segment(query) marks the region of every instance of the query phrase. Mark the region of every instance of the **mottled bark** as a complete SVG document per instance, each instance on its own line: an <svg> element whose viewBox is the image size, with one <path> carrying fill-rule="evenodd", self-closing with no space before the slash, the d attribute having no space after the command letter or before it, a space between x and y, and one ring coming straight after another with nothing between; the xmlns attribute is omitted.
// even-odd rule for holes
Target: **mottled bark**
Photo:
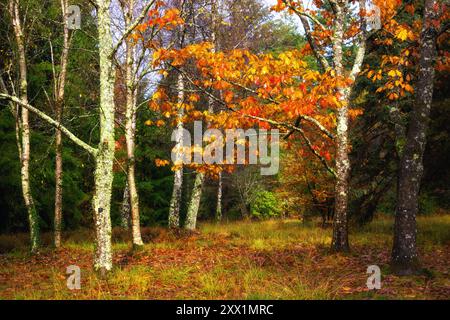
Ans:
<svg viewBox="0 0 450 320"><path fill-rule="evenodd" d="M189 230L195 230L196 228L198 212L200 203L205 176L203 173L197 173L195 179L191 197L188 207L187 215L186 217L185 228Z"/></svg>
<svg viewBox="0 0 450 320"><path fill-rule="evenodd" d="M141 237L140 226L139 198L135 178L135 145L136 123L136 115L137 111L136 102L136 85L134 79L134 47L130 40L126 40L126 114L125 133L127 149L127 180L128 184L131 213L131 221L132 239L133 247L136 248L143 246L143 242ZM133 18L134 1L130 0L125 14L126 26L131 26Z"/></svg>
<svg viewBox="0 0 450 320"><path fill-rule="evenodd" d="M174 184L172 196L170 204L169 213L168 224L170 228L180 228L180 208L182 191L183 175L183 168L182 163L178 163L179 167L174 174ZM182 119L184 114L184 110L180 107L178 111L177 133L176 138L176 147L179 154L179 160L183 159L181 153L183 152L182 148L183 144L183 124ZM178 95L178 103L182 104L184 100L184 81L181 73L178 77L177 85Z"/></svg>
<svg viewBox="0 0 450 320"><path fill-rule="evenodd" d="M63 180L63 171L62 148L62 135L61 131L57 130L56 132L55 143L55 200L54 223L54 245L57 249L61 246L61 240L62 218L62 204L63 188L62 184ZM62 115L61 117L62 110L57 105L56 120L61 122Z"/></svg>
<svg viewBox="0 0 450 320"><path fill-rule="evenodd" d="M115 147L114 126L115 107L114 102L114 68L112 59L113 43L111 32L110 7L111 0L97 0L98 33L99 37L100 79L100 104L99 108L100 122L100 139L97 150L78 138L58 121L55 120L28 103L26 96L27 83L26 78L26 64L23 43L23 36L21 32L17 2L11 0L9 6L18 43L19 51L19 64L21 77L20 86L20 98L4 93L0 93L0 98L8 100L18 105L22 113L21 121L17 127L21 129L21 142L20 146L22 166L22 183L25 202L28 208L32 208L29 212L30 227L32 243L32 248L37 249L38 241L38 222L31 196L29 185L29 138L28 115L29 110L66 135L69 139L92 155L95 159L95 171L94 175L95 189L93 200L95 235L94 269L104 275L112 269L111 226L110 212L113 175L113 164Z"/></svg>
<svg viewBox="0 0 450 320"><path fill-rule="evenodd" d="M129 229L130 213L131 208L130 207L130 198L129 194L128 181L125 186L124 190L122 203L120 213L121 222L121 226L126 229Z"/></svg>
<svg viewBox="0 0 450 320"><path fill-rule="evenodd" d="M194 230L196 227L196 223L198 215L198 211L200 207L200 203L202 195L204 180L205 182L205 174L200 172L195 174L196 175L192 193L188 206L187 216L185 224L185 228L189 230ZM213 100L209 98L208 111L211 115L214 111L213 104Z"/></svg>
<svg viewBox="0 0 450 320"><path fill-rule="evenodd" d="M350 171L351 167L349 157L349 118L348 113L350 106L350 100L353 84L347 86L338 88L341 105L337 112L336 156L336 174L335 197L335 210L333 226L332 250L336 252L344 252L349 251L348 230L348 215L349 181ZM350 10L348 1L332 1L333 9L336 15L333 30L333 58L334 68L337 77L342 77L346 76L343 61L343 54L345 26L345 22L346 16ZM364 14L366 6L366 0L359 0L360 22L360 31L355 45L357 49L355 58L351 69L348 75L349 79L354 83L360 72L366 51L366 42L367 38L366 25Z"/></svg>
<svg viewBox="0 0 450 320"><path fill-rule="evenodd" d="M113 48L113 42L111 32L110 5L111 0L97 0L97 5L100 65L100 140L96 159L95 172L95 193L93 199L94 216L96 243L95 246L94 267L101 275L105 275L108 271L112 270L111 226L110 210L112 185L113 179L113 164L115 147L114 126L115 107L114 102L114 70L111 55Z"/></svg>
<svg viewBox="0 0 450 320"><path fill-rule="evenodd" d="M29 113L28 109L19 106L16 115L16 130L21 130L16 136L19 140L18 142L21 167L21 183L23 196L28 215L30 232L31 252L36 253L39 248L39 219L31 192L29 168L30 158L30 140ZM16 41L19 67L19 94L20 102L28 105L28 92L26 56L23 31L20 19L19 6L18 1L10 0L8 4L8 8L10 14Z"/></svg>
<svg viewBox="0 0 450 320"><path fill-rule="evenodd" d="M347 215L348 207L348 184L350 168L350 164L348 154L348 105L349 93L347 88L339 88L342 104L337 111L336 157L336 174L335 197L335 213L333 227L332 250L338 252L349 251L348 234L348 219ZM334 6L336 13L336 19L334 27L333 48L333 55L334 68L338 77L343 76L344 72L343 64L343 40L344 32L345 4L338 3Z"/></svg>
<svg viewBox="0 0 450 320"><path fill-rule="evenodd" d="M215 218L217 222L220 222L222 219L222 177L222 173L219 173L218 181L217 194L217 200L216 213Z"/></svg>
<svg viewBox="0 0 450 320"><path fill-rule="evenodd" d="M403 119L402 114L398 106L399 105L394 105L394 106L390 108L389 113L390 118L394 125L395 139L395 145L397 153L397 154L401 159L406 138L406 128Z"/></svg>
<svg viewBox="0 0 450 320"><path fill-rule="evenodd" d="M61 245L62 210L63 188L62 190L63 178L62 140L62 131L57 129L56 131L55 144L55 201L54 224L54 246L58 249ZM56 84L55 101L56 121L61 123L63 110L65 91L65 87L67 68L69 49L69 31L66 18L68 5L67 0L61 0L62 16L64 20L63 24L64 28L63 35L63 48L61 56L61 68L58 80L55 79Z"/></svg>
<svg viewBox="0 0 450 320"><path fill-rule="evenodd" d="M420 49L419 74L415 92L416 96L408 127L406 140L402 157L400 161L400 165L397 195L397 203L394 232L394 240L391 261L392 271L400 275L407 275L417 272L419 266L416 239L417 232L416 217L418 210L418 201L420 185L423 172L423 155L425 150L426 138L433 93L434 69L434 62L437 54L436 49L436 40L438 33L432 22L438 16L436 0L426 0L421 38Z"/></svg>

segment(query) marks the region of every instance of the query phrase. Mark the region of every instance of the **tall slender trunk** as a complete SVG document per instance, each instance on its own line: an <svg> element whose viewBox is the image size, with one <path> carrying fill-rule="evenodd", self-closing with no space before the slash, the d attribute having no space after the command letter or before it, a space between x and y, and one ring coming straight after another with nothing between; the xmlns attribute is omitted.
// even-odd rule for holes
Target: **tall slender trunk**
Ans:
<svg viewBox="0 0 450 320"><path fill-rule="evenodd" d="M183 175L183 168L182 164L178 164L181 166L175 171L174 178L174 183L173 192L170 204L169 212L169 216L168 223L170 228L176 228L180 227L180 207L182 191ZM183 128L183 124L182 119L184 114L184 110L180 107L178 111L178 118L177 129L176 144L177 152L179 152L179 158L182 159L183 134L182 132ZM178 95L178 103L182 104L184 100L184 82L181 73L178 77L177 85Z"/></svg>
<svg viewBox="0 0 450 320"><path fill-rule="evenodd" d="M196 174L192 194L189 202L186 220L185 224L185 228L189 230L195 230L196 228L198 213L199 208L203 189L203 185L205 180L205 174L200 172ZM216 23L218 13L217 8L216 0L213 0L211 3L211 42L216 45ZM209 113L213 113L214 111L212 98L209 98L208 109ZM213 51L214 53L216 48L214 48Z"/></svg>
<svg viewBox="0 0 450 320"><path fill-rule="evenodd" d="M120 212L121 222L121 226L126 229L129 229L130 211L131 210L130 205L130 200L128 183L127 181L124 190L122 203Z"/></svg>
<svg viewBox="0 0 450 320"><path fill-rule="evenodd" d="M134 51L133 44L128 40L126 40L126 116L125 133L127 149L127 180L128 184L131 213L131 221L132 239L133 247L136 248L143 246L143 242L141 237L140 226L139 199L135 178L135 144L136 122L136 88L134 78ZM128 9L125 15L126 23L126 27L132 24L133 17L134 1L130 0L128 3Z"/></svg>
<svg viewBox="0 0 450 320"><path fill-rule="evenodd" d="M216 214L215 218L217 222L221 221L222 219L222 174L220 171L218 179L217 194L217 199Z"/></svg>
<svg viewBox="0 0 450 320"><path fill-rule="evenodd" d="M337 113L336 158L336 174L335 199L335 211L332 242L332 250L336 252L344 252L349 250L348 235L348 223L347 219L348 201L348 183L350 168L350 164L348 154L348 110L349 90L346 88L339 88L339 91L342 104ZM334 30L333 50L334 52L334 66L337 76L340 77L344 75L343 58L343 46L344 28L345 8L346 4L337 3L335 6L336 14L336 20Z"/></svg>
<svg viewBox="0 0 450 320"><path fill-rule="evenodd" d="M95 173L95 190L93 202L96 242L94 260L94 269L102 275L104 275L112 269L111 226L110 210L111 204L111 196L113 177L113 163L115 147L114 126L115 107L114 100L114 69L111 55L113 52L113 42L111 32L110 5L111 0L97 0L98 27L99 43L100 69L100 139L96 158Z"/></svg>
<svg viewBox="0 0 450 320"><path fill-rule="evenodd" d="M63 170L62 147L62 132L57 129L56 132L55 150L56 154L55 165L55 201L54 224L54 246L58 249L61 245L62 208L63 189L62 187L63 181ZM62 15L64 20L63 49L61 57L61 69L56 86L57 92L55 93L56 101L55 105L56 111L56 120L61 124L63 110L65 91L65 87L67 68L69 49L69 30L67 24L67 6L68 8L67 0L61 0Z"/></svg>
<svg viewBox="0 0 450 320"><path fill-rule="evenodd" d="M18 142L21 167L21 179L22 191L24 200L28 215L30 232L31 252L36 253L39 248L39 218L36 210L31 192L29 168L30 158L30 139L29 116L29 111L19 106L16 115L16 130L19 129L20 131L16 136L19 140ZM10 0L9 4L9 10L11 17L18 51L19 73L19 98L24 103L28 103L28 95L27 70L24 37L20 19L19 6L17 1Z"/></svg>
<svg viewBox="0 0 450 320"><path fill-rule="evenodd" d="M55 160L55 200L54 223L54 246L58 249L61 245L61 240L62 218L62 197L63 189L62 184L63 180L63 171L62 148L62 135L60 130L56 130L55 145L55 153L56 151ZM56 121L61 122L62 116L62 108L57 105Z"/></svg>
<svg viewBox="0 0 450 320"><path fill-rule="evenodd" d="M407 275L417 272L419 265L416 241L417 228L416 223L416 216L418 212L418 200L421 180L423 173L423 156L426 144L426 135L428 127L433 93L434 69L434 62L437 54L436 49L436 41L438 34L432 22L439 15L436 11L437 0L426 0L421 38L418 82L416 86L416 97L411 117L409 122L406 141L400 163L397 197L397 204L394 231L394 240L391 261L392 271L400 275Z"/></svg>

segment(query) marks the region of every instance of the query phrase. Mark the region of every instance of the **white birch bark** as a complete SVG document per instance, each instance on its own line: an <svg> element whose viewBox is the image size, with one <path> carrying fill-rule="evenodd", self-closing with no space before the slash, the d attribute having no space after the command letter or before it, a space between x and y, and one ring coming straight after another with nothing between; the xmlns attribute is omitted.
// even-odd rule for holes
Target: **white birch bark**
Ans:
<svg viewBox="0 0 450 320"><path fill-rule="evenodd" d="M114 69L112 60L113 46L113 41L111 33L110 0L97 0L98 29L99 43L100 71L100 140L96 159L95 172L95 193L93 199L94 217L96 241L94 260L94 269L103 275L112 270L111 224L110 212L111 204L111 196L113 177L113 164L115 147L114 126L115 109L114 98Z"/></svg>
<svg viewBox="0 0 450 320"><path fill-rule="evenodd" d="M191 197L188 207L186 219L185 224L185 229L192 231L196 229L197 219L200 202L202 194L203 184L204 184L205 176L203 173L197 173L195 179Z"/></svg>
<svg viewBox="0 0 450 320"><path fill-rule="evenodd" d="M39 218L34 205L34 201L31 192L29 168L30 162L30 139L29 116L29 111L25 108L19 106L16 113L16 132L16 136L19 140L18 142L21 167L21 183L23 196L28 215L30 234L31 252L36 253L39 248ZM28 95L27 68L23 29L21 23L18 1L10 0L8 4L8 8L10 14L16 41L18 57L19 71L19 94L20 102L28 105Z"/></svg>
<svg viewBox="0 0 450 320"><path fill-rule="evenodd" d="M130 211L131 210L130 205L130 201L128 183L127 181L124 190L122 203L120 212L121 222L121 226L126 229L129 229Z"/></svg>
<svg viewBox="0 0 450 320"><path fill-rule="evenodd" d="M180 228L180 208L182 191L183 175L183 168L182 163L174 174L174 184L172 196L170 204L169 213L168 223L170 228ZM181 74L179 74L177 82L178 98L179 109L178 110L178 117L177 128L176 145L177 151L179 154L179 159L183 158L182 154L183 140L183 123L182 119L184 115L184 109L181 107L184 100L184 82L183 78Z"/></svg>
<svg viewBox="0 0 450 320"><path fill-rule="evenodd" d="M348 181L350 169L350 164L348 156L348 93L345 88L338 88L341 95L341 101L342 105L337 112L336 159L336 171L337 177L335 188L335 212L333 232L332 247L333 251L347 251L349 248L348 242L347 223L348 191ZM338 2L335 6L336 14L336 18L334 27L333 52L333 57L334 67L337 76L344 76L343 59L343 43L344 31L345 7Z"/></svg>
<svg viewBox="0 0 450 320"><path fill-rule="evenodd" d="M113 44L111 32L111 25L110 8L111 0L96 0L98 23L100 74L100 103L99 107L100 123L100 140L97 148L92 147L78 138L59 121L55 120L28 103L26 92L27 86L25 52L23 44L23 36L20 25L18 5L15 0L10 0L9 5L19 49L19 53L20 81L20 97L12 96L6 93L0 93L0 97L18 105L22 112L22 117L18 127L22 128L20 145L22 166L22 183L25 202L28 208L34 208L29 187L29 140L28 111L32 112L64 134L73 142L91 154L95 159L95 168L94 179L95 189L93 200L95 236L94 269L102 275L106 275L112 268L111 225L110 211L111 207L111 198L113 175L113 164L115 148L115 121L114 86L115 78L113 58L116 48ZM36 250L38 243L38 222L35 210L30 210L29 215L32 244ZM145 15L144 11L141 16Z"/></svg>
<svg viewBox="0 0 450 320"><path fill-rule="evenodd" d="M127 149L127 180L129 192L131 215L132 242L135 249L143 246L143 242L141 237L140 224L139 199L135 176L135 145L136 123L136 114L137 110L136 105L136 95L137 85L134 80L134 57L135 51L133 45L129 39L126 39L126 113L125 134ZM129 0L127 10L125 14L125 21L127 28L131 25L133 21L134 0Z"/></svg>
<svg viewBox="0 0 450 320"><path fill-rule="evenodd" d="M333 226L332 251L341 252L349 251L348 232L348 207L349 179L351 166L349 156L349 143L348 139L349 129L349 119L348 115L352 85L338 88L342 106L338 109L337 116L336 155L336 174L335 197L335 212ZM345 69L343 65L344 29L346 15L350 9L348 7L348 1L336 1L332 3L336 14L333 37L333 55L334 69L338 77L345 76ZM354 82L360 72L366 49L366 29L365 18L361 16L360 29L360 33L356 45L358 49L356 55L349 77ZM360 12L365 12L365 0L359 0Z"/></svg>

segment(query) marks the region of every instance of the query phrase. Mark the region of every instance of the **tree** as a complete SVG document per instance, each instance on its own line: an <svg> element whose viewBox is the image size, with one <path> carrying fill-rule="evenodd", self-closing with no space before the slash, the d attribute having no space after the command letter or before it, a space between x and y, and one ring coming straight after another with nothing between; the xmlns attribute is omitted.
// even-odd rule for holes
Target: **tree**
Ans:
<svg viewBox="0 0 450 320"><path fill-rule="evenodd" d="M131 34L134 29L144 18L149 9L154 3L150 1L144 8L133 24L129 26L117 43L113 42L111 30L110 0L96 0L96 6L98 21L99 50L100 70L100 101L99 105L100 127L100 139L96 149L81 140L59 122L50 117L38 109L29 104L27 100L3 93L0 97L18 104L23 108L32 112L67 136L73 142L90 153L95 158L95 169L94 178L95 190L93 199L95 238L94 269L102 275L106 275L112 268L111 227L111 217L110 217L114 154L115 150L115 115L114 94L115 72L113 59L122 41ZM20 83L26 84L26 80ZM22 66L26 66L24 61Z"/></svg>
<svg viewBox="0 0 450 320"><path fill-rule="evenodd" d="M208 41L213 44L212 52L230 50L238 48L244 48L256 51L260 49L260 39L264 37L265 45L269 45L275 41L271 40L269 42L264 31L270 32L274 30L264 30L264 27L270 28L266 20L270 12L263 5L256 1L252 0L247 0L238 2L225 0L227 1L210 0L203 3L208 9L206 14L204 14L204 26L199 26L199 29L206 29L208 30L201 40ZM190 230L194 230L196 227L204 185L207 180L204 172L196 172L194 182L193 189L188 206L185 227ZM216 204L214 215L215 220L219 222L222 218L222 172L220 171L214 175L214 180L217 181ZM217 108L217 104L212 97L205 97L207 102L205 108L209 114L214 114ZM222 91L214 92L213 89L211 92L221 97Z"/></svg>
<svg viewBox="0 0 450 320"><path fill-rule="evenodd" d="M185 228L192 231L196 229L198 213L200 205L205 178L205 173L201 172L197 172L195 176L193 189L192 190L191 197L188 206L186 220L185 224ZM211 32L210 41L214 46L213 51L215 51L217 46L217 26L219 22L218 8L218 4L216 0L212 0L210 4L211 13L210 14L210 26ZM208 102L208 112L212 114L214 113L213 99L209 97ZM220 207L219 203L216 205L218 206L216 211L218 211ZM219 202L219 196L218 199Z"/></svg>
<svg viewBox="0 0 450 320"><path fill-rule="evenodd" d="M406 140L400 162L397 196L397 202L391 263L392 270L397 274L404 275L416 273L419 266L416 240L417 234L416 217L418 213L418 199L421 179L423 172L423 157L425 149L427 132L433 94L434 76L435 72L434 65L437 55L436 42L441 30L439 19L444 5L436 0L425 0L422 28L420 39L420 54L418 80L415 90L415 99L407 130Z"/></svg>
<svg viewBox="0 0 450 320"><path fill-rule="evenodd" d="M313 154L317 156L328 171L336 177L334 229L332 247L334 251L345 251L349 250L347 224L348 184L350 165L348 154L349 146L348 139L351 92L356 79L360 72L365 53L365 45L367 37L365 1L361 0L357 11L350 10L350 1L331 1L331 6L316 3L319 10L305 10L301 2L279 0L275 10L287 10L298 15L305 30L309 46L298 52L285 52L274 58L270 55L253 56L249 53L236 50L223 57L224 53L213 54L213 59L199 47L189 47L183 54L189 56L194 55L198 60L198 68L215 81L214 89L223 90L226 106L256 123L286 128L299 134ZM335 139L336 144L335 171L322 155L323 151L312 145L304 130L299 127L301 122L306 122L313 126L328 139ZM312 52L322 72L306 68L305 56ZM330 132L329 119L335 117L337 123L334 134ZM182 54L176 58L177 63L183 58ZM328 107L334 113L324 112ZM343 57L349 53L352 59ZM328 57L325 52L331 52L332 56ZM246 92L241 94L232 91ZM282 111L282 116L276 113ZM323 18L328 22L322 23ZM293 72L298 72L294 77ZM303 83L299 83L299 77Z"/></svg>
<svg viewBox="0 0 450 320"><path fill-rule="evenodd" d="M366 42L370 35L366 20L368 16L367 4L365 0L358 1L357 15L350 7L354 1L344 1L336 0L329 1L329 5L325 5L322 1L314 1L318 10L304 8L303 3L287 0L279 0L275 10L287 9L299 17L306 34L309 45L321 69L331 71L333 77L348 79L336 87L340 105L337 109L336 142L336 153L335 160L336 172L335 199L335 211L332 244L332 251L349 251L348 234L348 206L350 166L349 153L349 113L352 93L355 82L361 71L362 64L366 53ZM388 5L389 10L398 6L397 1L391 1ZM331 59L326 56L327 49L332 55ZM349 52L352 59L344 57ZM387 16L383 11L383 17ZM350 41L350 45L345 44Z"/></svg>
<svg viewBox="0 0 450 320"><path fill-rule="evenodd" d="M183 107L184 99L184 80L181 74L177 78L177 87L178 95L177 106L178 110L177 115L177 128L175 136L176 148L175 154L177 159L175 164L176 166L174 172L174 183L172 196L169 209L169 217L168 219L170 228L180 228L180 211L182 191L183 177L183 165L181 160L183 156L183 128L184 106Z"/></svg>
<svg viewBox="0 0 450 320"><path fill-rule="evenodd" d="M126 94L125 133L127 152L127 187L130 205L131 219L132 242L135 249L144 245L141 237L140 226L139 199L135 178L135 141L136 127L137 99L136 71L135 50L132 40L128 38L125 41L126 60L125 65L126 82L125 80ZM135 0L130 0L122 4L122 8L125 18L125 28L129 28L132 24L134 20Z"/></svg>
<svg viewBox="0 0 450 320"><path fill-rule="evenodd" d="M20 13L19 0L9 0L8 5L8 11L10 15L16 42L17 53L17 57L19 68L19 77L18 100L21 102L16 106L12 106L13 113L16 120L16 133L17 143L21 165L21 173L22 191L25 204L28 214L31 244L31 252L36 253L39 248L39 219L31 192L29 167L30 165L30 139L29 116L29 111L21 104L28 104L28 89L27 70L26 53L23 29ZM6 87L2 81L2 91L6 92Z"/></svg>
<svg viewBox="0 0 450 320"><path fill-rule="evenodd" d="M56 115L55 119L61 124L62 117L65 93L65 88L67 69L69 50L70 45L69 40L69 33L67 17L67 12L68 4L67 0L60 0L63 20L63 47L60 59L60 70L58 75L54 74L54 88L55 86L54 100ZM54 244L57 249L61 246L62 209L62 202L63 192L62 188L63 180L63 170L62 147L62 134L60 130L56 130L55 147L56 154L55 167L55 201L54 224Z"/></svg>

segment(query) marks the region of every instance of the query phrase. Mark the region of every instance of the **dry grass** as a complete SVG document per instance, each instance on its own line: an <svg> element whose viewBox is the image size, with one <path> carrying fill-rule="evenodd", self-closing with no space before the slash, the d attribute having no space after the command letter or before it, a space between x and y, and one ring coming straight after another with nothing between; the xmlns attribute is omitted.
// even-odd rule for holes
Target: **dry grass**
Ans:
<svg viewBox="0 0 450 320"><path fill-rule="evenodd" d="M313 224L305 225L295 220L279 220L260 222L238 222L220 225L203 223L199 235L175 234L161 228L147 228L143 230L146 245L143 251L134 254L130 252L129 237L123 230L114 230L115 269L107 280L100 280L92 271L92 245L90 232L85 230L66 234L64 248L56 252L45 248L40 255L32 257L26 251L27 235L0 236L0 276L0 299L7 299L446 299L450 298L449 264L450 256L450 215L419 217L419 240L421 260L426 273L420 276L401 278L389 274L388 265L392 234L392 219L382 217L363 229L352 230L350 240L353 250L349 255L331 254L328 250L331 239L331 229L324 230ZM382 289L376 292L366 289L366 268L374 264L379 265L383 272ZM65 268L73 263L82 269L82 289L78 291L69 291L66 286ZM48 243L52 235L44 235Z"/></svg>

